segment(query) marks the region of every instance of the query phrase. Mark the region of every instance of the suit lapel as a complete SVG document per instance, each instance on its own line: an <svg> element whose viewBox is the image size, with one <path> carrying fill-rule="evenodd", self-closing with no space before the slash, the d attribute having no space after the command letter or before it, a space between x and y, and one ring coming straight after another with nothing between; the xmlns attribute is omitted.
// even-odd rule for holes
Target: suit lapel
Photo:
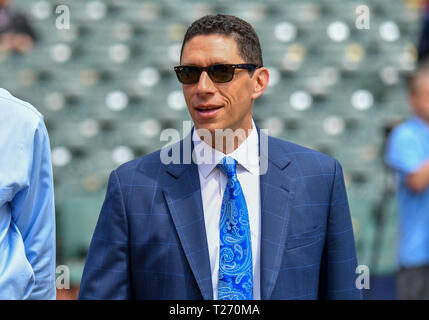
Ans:
<svg viewBox="0 0 429 320"><path fill-rule="evenodd" d="M260 133L260 157L261 162L266 161L268 165L266 174L260 175L261 199L261 298L265 300L270 298L278 276L283 256L285 249L286 237L288 229L288 224L294 196L294 186L293 181L287 174L288 166L291 160L284 156L284 151L276 150L276 146L271 138L266 137L268 148L263 148L261 144L261 140L264 141L264 133Z"/></svg>
<svg viewBox="0 0 429 320"><path fill-rule="evenodd" d="M205 226L201 192L198 170L198 166L193 162L190 164L171 164L167 167L167 171L172 177L173 181L170 187L164 190L164 195L180 240L186 257L196 280L202 295L204 299L208 300L213 299L212 281L208 248ZM192 132L184 140L192 137ZM181 150L183 150L183 139L181 143Z"/></svg>
<svg viewBox="0 0 429 320"><path fill-rule="evenodd" d="M284 151L277 150L273 140L260 131L257 126L260 144L259 150L261 162L267 163L267 172L260 176L261 204L261 299L269 299L276 283L285 249L286 237L288 229L288 224L294 196L294 186L293 181L287 174L290 159L284 156ZM190 164L171 164L167 166L167 170L174 180L169 188L164 190L164 195L179 237L187 259L204 299L209 300L213 299L213 293L210 264L202 201L201 191L198 171L198 167L194 162ZM182 152L183 141L192 137L192 130L189 136L180 142ZM261 141L268 141L264 148Z"/></svg>

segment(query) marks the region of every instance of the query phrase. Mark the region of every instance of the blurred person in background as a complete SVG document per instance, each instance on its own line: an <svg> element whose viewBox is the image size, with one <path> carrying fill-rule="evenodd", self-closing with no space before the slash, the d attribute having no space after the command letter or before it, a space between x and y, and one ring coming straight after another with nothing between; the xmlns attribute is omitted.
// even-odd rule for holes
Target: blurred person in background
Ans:
<svg viewBox="0 0 429 320"><path fill-rule="evenodd" d="M49 139L42 115L31 105L14 97L7 91L0 88L0 296L0 300L25 299L55 299L56 295L55 282L55 221L53 181Z"/></svg>
<svg viewBox="0 0 429 320"><path fill-rule="evenodd" d="M399 212L399 229L398 258L399 270L397 274L397 282L398 298L403 299L429 299L429 64L427 60L411 77L409 81L409 101L413 114L410 119L393 130L389 139L386 154L386 161L396 172L398 180L397 192Z"/></svg>
<svg viewBox="0 0 429 320"><path fill-rule="evenodd" d="M423 3L423 22L421 34L420 39L418 46L418 61L422 61L429 57L429 0L425 0Z"/></svg>
<svg viewBox="0 0 429 320"><path fill-rule="evenodd" d="M25 53L31 50L37 38L35 33L26 16L19 12L10 4L12 0L0 0L0 51L19 53Z"/></svg>

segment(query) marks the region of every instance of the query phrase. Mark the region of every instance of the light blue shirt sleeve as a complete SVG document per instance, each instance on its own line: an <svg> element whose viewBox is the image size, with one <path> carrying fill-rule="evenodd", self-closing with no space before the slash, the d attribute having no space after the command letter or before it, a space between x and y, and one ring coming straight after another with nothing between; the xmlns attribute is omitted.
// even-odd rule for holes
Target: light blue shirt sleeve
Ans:
<svg viewBox="0 0 429 320"><path fill-rule="evenodd" d="M416 135L416 131L405 126L401 126L393 131L388 143L388 146L385 159L388 165L402 174L407 174L415 172L424 162L426 159L426 153L424 146Z"/></svg>
<svg viewBox="0 0 429 320"><path fill-rule="evenodd" d="M12 219L15 223L21 234L24 244L26 256L33 270L35 277L35 283L29 299L55 299L55 225L54 202L50 149L48 135L44 123L41 121L36 131L34 139L33 158L33 163L29 177L29 182L28 186L16 194L11 204L12 212Z"/></svg>
<svg viewBox="0 0 429 320"><path fill-rule="evenodd" d="M9 101L0 95L0 124L0 182L0 299L56 299L55 280L55 217L52 169L48 134L42 116L25 104L15 105L20 101L10 96ZM31 116L22 116L26 107L25 115L30 112ZM16 108L16 112L10 109ZM10 103L9 107L4 106Z"/></svg>

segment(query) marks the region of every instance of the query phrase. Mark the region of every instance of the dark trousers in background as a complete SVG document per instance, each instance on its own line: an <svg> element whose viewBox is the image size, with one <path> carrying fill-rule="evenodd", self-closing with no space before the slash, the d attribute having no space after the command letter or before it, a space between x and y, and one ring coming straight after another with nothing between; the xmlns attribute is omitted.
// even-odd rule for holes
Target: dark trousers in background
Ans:
<svg viewBox="0 0 429 320"><path fill-rule="evenodd" d="M429 265L410 268L401 268L398 272L396 278L397 295L399 300L429 300Z"/></svg>

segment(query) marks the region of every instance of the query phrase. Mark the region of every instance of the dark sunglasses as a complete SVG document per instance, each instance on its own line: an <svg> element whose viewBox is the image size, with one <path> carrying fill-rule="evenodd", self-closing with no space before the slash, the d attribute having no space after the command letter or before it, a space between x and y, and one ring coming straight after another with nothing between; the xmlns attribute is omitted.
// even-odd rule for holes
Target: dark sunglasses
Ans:
<svg viewBox="0 0 429 320"><path fill-rule="evenodd" d="M245 69L249 71L250 77L254 70L261 67L254 64L215 64L217 65L206 66L208 67L190 66L185 65L181 66L175 66L174 69L175 72L179 81L184 84L193 84L198 83L200 76L203 71L206 71L212 81L218 83L223 83L228 82L232 80L234 75L235 69Z"/></svg>

